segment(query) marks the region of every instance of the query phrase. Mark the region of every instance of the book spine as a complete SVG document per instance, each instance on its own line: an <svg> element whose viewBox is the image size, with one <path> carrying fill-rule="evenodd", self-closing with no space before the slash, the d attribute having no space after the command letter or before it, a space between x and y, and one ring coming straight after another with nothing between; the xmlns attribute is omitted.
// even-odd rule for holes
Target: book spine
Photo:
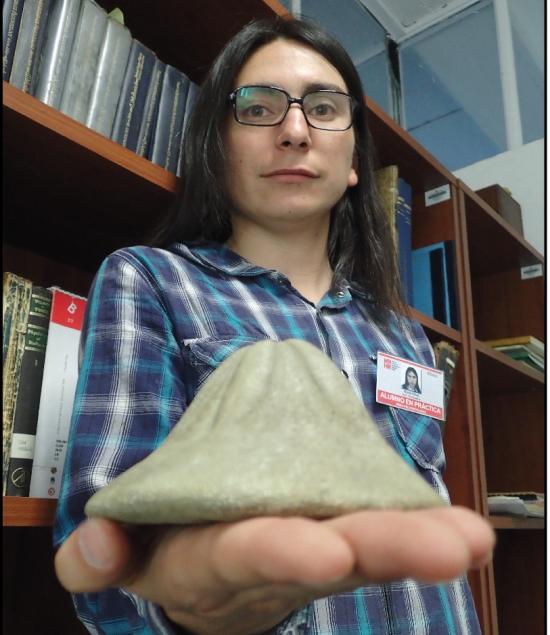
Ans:
<svg viewBox="0 0 550 635"><path fill-rule="evenodd" d="M140 42L134 38L123 84L121 95L117 109L111 138L118 143L131 150L136 151L139 131L145 106L145 102L156 58L155 54Z"/></svg>
<svg viewBox="0 0 550 635"><path fill-rule="evenodd" d="M170 113L174 99L175 89L179 71L171 65L166 65L159 102L159 107L149 155L150 160L154 163L164 167L168 144L169 122Z"/></svg>
<svg viewBox="0 0 550 635"><path fill-rule="evenodd" d="M16 285L8 348L3 368L3 490L5 494L13 427L14 412L17 395L22 356L24 348L26 319L29 309L32 286L32 282L15 274L11 274L12 278L9 284Z"/></svg>
<svg viewBox="0 0 550 635"><path fill-rule="evenodd" d="M34 91L38 67L38 59L45 35L46 26L51 5L51 0L26 0L24 4L21 19L13 60L9 83L30 94Z"/></svg>
<svg viewBox="0 0 550 635"><path fill-rule="evenodd" d="M99 57L99 52L107 24L107 13L92 0L83 0L68 66L59 109L67 115L85 124L91 93Z"/></svg>
<svg viewBox="0 0 550 635"><path fill-rule="evenodd" d="M22 357L18 388L14 415L10 454L7 476L6 495L13 496L29 496L30 479L33 459L40 393L48 332L51 303L51 291L40 286L33 286L26 328L24 349Z"/></svg>
<svg viewBox="0 0 550 635"><path fill-rule="evenodd" d="M424 248L412 250L412 265L413 295L413 307L428 316L434 317L434 311L432 295L432 278L431 274L429 252Z"/></svg>
<svg viewBox="0 0 550 635"><path fill-rule="evenodd" d="M449 321L449 325L456 329L460 329L458 298L456 280L456 264L455 245L454 241L450 240L444 242L444 254L446 273L446 293Z"/></svg>
<svg viewBox="0 0 550 635"><path fill-rule="evenodd" d="M147 157L148 155L152 137L158 114L159 104L163 78L166 65L161 61L157 59L153 70L145 105L144 112L139 131L136 151L138 155Z"/></svg>
<svg viewBox="0 0 550 635"><path fill-rule="evenodd" d="M97 69L91 92L90 101L86 118L86 125L101 134L109 138L111 135L118 102L121 95L122 85L132 42L131 34L127 28L115 19L108 19L105 33L101 47Z"/></svg>
<svg viewBox="0 0 550 635"><path fill-rule="evenodd" d="M3 80L9 81L20 24L23 8L24 0L5 0L3 7Z"/></svg>
<svg viewBox="0 0 550 635"><path fill-rule="evenodd" d="M46 31L45 41L40 56L37 83L34 96L41 101L57 109L59 108L63 87L75 34L82 0L57 0L52 8Z"/></svg>
<svg viewBox="0 0 550 635"><path fill-rule="evenodd" d="M29 496L33 497L54 499L58 498L66 451L70 423L78 374L78 354L79 340L86 303L85 299L66 292L55 287L52 291L52 301L37 423L34 457L32 468Z"/></svg>
<svg viewBox="0 0 550 635"><path fill-rule="evenodd" d="M448 301L446 292L447 286L445 261L444 256L444 249L442 245L438 244L429 251L430 271L432 287L433 317L443 323L449 325L449 312Z"/></svg>
<svg viewBox="0 0 550 635"><path fill-rule="evenodd" d="M183 148L186 131L190 116L194 108L198 92L200 88L195 82L190 81L186 102L184 117L182 127L182 132L176 168L176 175L181 177L183 160Z"/></svg>
<svg viewBox="0 0 550 635"><path fill-rule="evenodd" d="M395 214L395 223L398 247L398 258L400 274L403 290L403 296L409 305L412 303L412 277L411 260L412 238L412 189L410 185L400 177L398 180L398 193Z"/></svg>

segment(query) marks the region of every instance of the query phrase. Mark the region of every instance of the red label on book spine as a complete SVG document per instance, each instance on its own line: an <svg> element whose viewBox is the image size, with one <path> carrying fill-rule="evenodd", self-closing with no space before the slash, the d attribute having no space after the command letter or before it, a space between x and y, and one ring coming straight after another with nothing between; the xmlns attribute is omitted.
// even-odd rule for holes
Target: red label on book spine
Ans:
<svg viewBox="0 0 550 635"><path fill-rule="evenodd" d="M60 325L69 327L81 331L86 304L86 300L77 296L72 295L61 290L53 289L53 296L51 316L51 321Z"/></svg>

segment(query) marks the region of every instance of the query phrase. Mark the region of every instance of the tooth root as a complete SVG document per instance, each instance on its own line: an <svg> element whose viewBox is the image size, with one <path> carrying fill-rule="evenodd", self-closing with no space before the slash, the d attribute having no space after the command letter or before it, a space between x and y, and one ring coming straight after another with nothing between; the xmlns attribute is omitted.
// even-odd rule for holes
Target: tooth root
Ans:
<svg viewBox="0 0 550 635"><path fill-rule="evenodd" d="M235 520L262 515L302 515L316 518L333 516L368 508L420 508L446 504L437 494L387 443L346 379L327 356L311 344L297 340L278 342L267 340L240 349L223 362L211 375L163 444L146 458L126 471L92 496L85 508L87 516L101 516L128 523L185 524Z"/></svg>

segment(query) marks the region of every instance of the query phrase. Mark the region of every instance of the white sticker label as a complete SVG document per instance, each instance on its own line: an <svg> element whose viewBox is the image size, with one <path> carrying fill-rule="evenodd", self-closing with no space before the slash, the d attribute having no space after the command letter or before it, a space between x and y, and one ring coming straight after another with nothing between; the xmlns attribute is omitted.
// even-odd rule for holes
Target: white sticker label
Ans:
<svg viewBox="0 0 550 635"><path fill-rule="evenodd" d="M542 264L535 264L537 265L526 266L521 268L521 279L524 280L532 278L540 277L543 275L543 271Z"/></svg>
<svg viewBox="0 0 550 635"><path fill-rule="evenodd" d="M426 207L442 202L451 198L450 190L450 186L448 184L433 189L425 192L425 203Z"/></svg>
<svg viewBox="0 0 550 635"><path fill-rule="evenodd" d="M379 352L377 358L377 371L376 402L435 418L441 420L445 420L444 403L444 372L427 366L421 365L406 359Z"/></svg>

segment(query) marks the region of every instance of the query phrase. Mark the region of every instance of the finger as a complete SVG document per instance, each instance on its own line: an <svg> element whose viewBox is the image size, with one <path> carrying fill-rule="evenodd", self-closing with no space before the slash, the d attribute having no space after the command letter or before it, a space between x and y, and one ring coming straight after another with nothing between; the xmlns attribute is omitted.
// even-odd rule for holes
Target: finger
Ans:
<svg viewBox="0 0 550 635"><path fill-rule="evenodd" d="M122 528L115 523L105 519L94 518L84 521L69 537L58 550L55 556L55 569L59 580L66 590L73 592L92 592L107 588L111 586L116 586L128 577L131 567L131 552L128 539Z"/></svg>
<svg viewBox="0 0 550 635"><path fill-rule="evenodd" d="M470 551L471 561L470 566L473 568L478 568L483 566L490 562L496 542L496 535L490 523L483 517L472 510L461 506L453 506L446 508L439 508L431 510L425 510L425 512L436 516L441 520L450 524L461 533L469 547Z"/></svg>
<svg viewBox="0 0 550 635"><path fill-rule="evenodd" d="M429 511L395 511L389 510L360 512L331 520L326 522L339 530L354 548L360 572L371 582L381 582L410 577L427 582L440 582L458 577L471 566L471 549L461 530L457 528L439 512L434 514Z"/></svg>

